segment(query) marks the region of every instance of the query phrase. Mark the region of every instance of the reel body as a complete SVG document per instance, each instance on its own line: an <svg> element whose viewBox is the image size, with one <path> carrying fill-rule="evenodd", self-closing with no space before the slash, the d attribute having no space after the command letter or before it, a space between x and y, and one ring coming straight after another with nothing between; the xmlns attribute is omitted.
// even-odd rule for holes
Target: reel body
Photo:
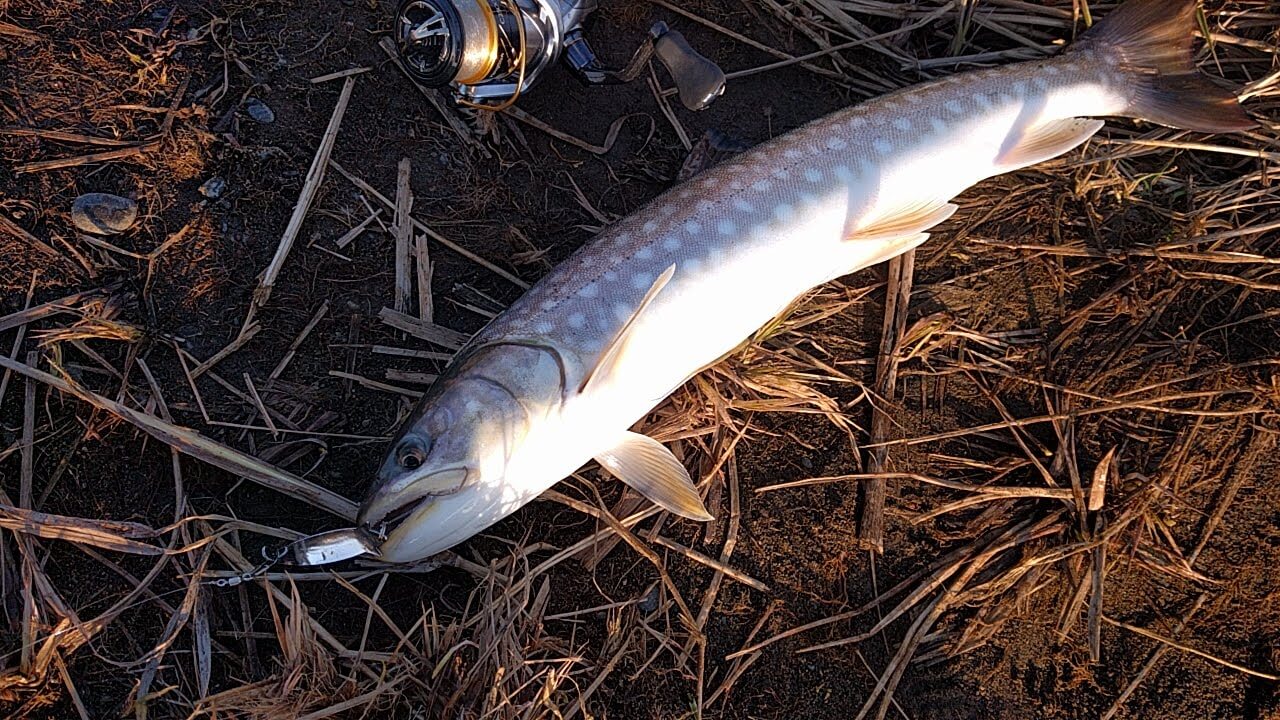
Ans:
<svg viewBox="0 0 1280 720"><path fill-rule="evenodd" d="M416 81L428 87L450 87L461 104L490 109L505 107L533 85L547 68L562 57L582 82L593 85L629 82L637 77L655 55L671 74L683 104L692 110L704 109L725 90L725 76L718 66L692 49L681 35L660 22L652 27L647 38L624 69L612 69L601 64L582 33L583 22L597 6L597 0L403 0L395 21L396 46L407 70Z"/></svg>

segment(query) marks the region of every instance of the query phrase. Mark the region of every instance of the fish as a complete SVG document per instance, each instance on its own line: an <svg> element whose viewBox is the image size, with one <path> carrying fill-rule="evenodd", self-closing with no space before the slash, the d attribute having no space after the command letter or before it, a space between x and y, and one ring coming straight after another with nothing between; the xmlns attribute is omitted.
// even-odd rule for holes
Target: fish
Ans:
<svg viewBox="0 0 1280 720"><path fill-rule="evenodd" d="M411 562L441 552L488 528L591 461L665 510L699 522L712 519L688 471L666 446L630 428L689 379L725 356L810 289L913 249L958 209L952 199L981 180L1049 160L1082 145L1103 127L1102 117L1132 118L1200 132L1239 132L1255 126L1234 93L1211 82L1191 63L1196 0L1127 0L1056 56L954 75L914 86L833 113L704 171L610 226L533 286L464 345L403 423L358 514L358 524L382 533L379 556L387 562Z"/></svg>

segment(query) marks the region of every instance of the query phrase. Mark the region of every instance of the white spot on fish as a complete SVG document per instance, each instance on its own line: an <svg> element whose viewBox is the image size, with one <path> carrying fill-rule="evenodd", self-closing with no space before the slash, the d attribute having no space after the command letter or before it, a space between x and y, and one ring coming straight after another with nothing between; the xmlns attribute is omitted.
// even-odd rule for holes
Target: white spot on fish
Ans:
<svg viewBox="0 0 1280 720"><path fill-rule="evenodd" d="M646 245L637 250L634 256L635 258L643 260L652 259L654 252L651 246Z"/></svg>
<svg viewBox="0 0 1280 720"><path fill-rule="evenodd" d="M752 185L752 189L758 192L767 192L772 189L772 184L770 181L762 179L757 181Z"/></svg>
<svg viewBox="0 0 1280 720"><path fill-rule="evenodd" d="M848 124L851 129L856 129L864 126L868 123L864 116L859 115L854 117L850 120Z"/></svg>
<svg viewBox="0 0 1280 720"><path fill-rule="evenodd" d="M546 311L553 309L557 305L557 301L553 300L544 300L540 305L541 310Z"/></svg>
<svg viewBox="0 0 1280 720"><path fill-rule="evenodd" d="M917 94L913 93L905 96L905 98L909 104L914 105L919 105L923 104L923 99Z"/></svg>
<svg viewBox="0 0 1280 720"><path fill-rule="evenodd" d="M733 235L736 231L736 225L731 220L723 219L717 222L717 232L722 235Z"/></svg>
<svg viewBox="0 0 1280 720"><path fill-rule="evenodd" d="M613 316L619 321L625 321L633 314L633 310L629 305L622 303L618 303L613 306Z"/></svg>
<svg viewBox="0 0 1280 720"><path fill-rule="evenodd" d="M593 283L586 285L579 289L578 296L584 298L593 298L599 296L599 289L597 285Z"/></svg>
<svg viewBox="0 0 1280 720"><path fill-rule="evenodd" d="M986 94L978 93L973 96L974 101L985 110L991 110L993 107L991 100Z"/></svg>
<svg viewBox="0 0 1280 720"><path fill-rule="evenodd" d="M1055 76L1060 74L1059 68L1054 65L1047 65L1042 68L1042 70L1045 74L1051 76Z"/></svg>
<svg viewBox="0 0 1280 720"><path fill-rule="evenodd" d="M616 271L610 270L604 272L602 276L604 280L611 282L618 280L618 275Z"/></svg>
<svg viewBox="0 0 1280 720"><path fill-rule="evenodd" d="M657 223L654 221L649 221L644 224L642 228L643 232L648 233L654 232L657 228Z"/></svg>
<svg viewBox="0 0 1280 720"><path fill-rule="evenodd" d="M911 130L912 124L910 120L904 117L900 117L893 120L893 125L900 130L907 131Z"/></svg>
<svg viewBox="0 0 1280 720"><path fill-rule="evenodd" d="M805 178L810 182L815 183L819 182L823 179L823 175L821 171L815 168L807 168L804 173Z"/></svg>
<svg viewBox="0 0 1280 720"><path fill-rule="evenodd" d="M693 221L685 222L684 230L691 235L696 235L700 234L702 229L700 224Z"/></svg>
<svg viewBox="0 0 1280 720"><path fill-rule="evenodd" d="M964 106L959 102L955 100L950 100L945 103L945 108L951 113L955 115L960 115L964 114L965 110Z"/></svg>
<svg viewBox="0 0 1280 720"><path fill-rule="evenodd" d="M801 152L792 148L790 148L784 151L784 156L788 159L792 159L792 160L800 158L803 154Z"/></svg>
<svg viewBox="0 0 1280 720"><path fill-rule="evenodd" d="M1025 94L1027 90L1027 84L1022 81L1018 81L1013 84L1012 89L1017 96L1021 96Z"/></svg>
<svg viewBox="0 0 1280 720"><path fill-rule="evenodd" d="M772 176L776 179L783 181L789 180L791 176L789 171L783 168L779 168L772 171Z"/></svg>
<svg viewBox="0 0 1280 720"><path fill-rule="evenodd" d="M789 221L794 215L794 209L791 205L784 203L777 205L774 209L774 215L777 220L782 221Z"/></svg>
<svg viewBox="0 0 1280 720"><path fill-rule="evenodd" d="M702 200L698 202L696 210L699 212L703 212L704 213L712 209L715 204L708 200Z"/></svg>
<svg viewBox="0 0 1280 720"><path fill-rule="evenodd" d="M800 192L799 197L802 203L808 205L814 205L819 202L819 198L815 194L804 192Z"/></svg>
<svg viewBox="0 0 1280 720"><path fill-rule="evenodd" d="M842 181L848 182L853 179L853 174L848 166L844 165L839 165L834 170L835 176Z"/></svg>
<svg viewBox="0 0 1280 720"><path fill-rule="evenodd" d="M678 267L681 272L691 274L697 274L702 268L702 262L695 258L690 258L683 261Z"/></svg>
<svg viewBox="0 0 1280 720"><path fill-rule="evenodd" d="M930 118L930 122L932 129L936 132L941 133L947 130L947 124L940 118L935 116Z"/></svg>
<svg viewBox="0 0 1280 720"><path fill-rule="evenodd" d="M729 183L729 187L733 190L741 190L744 188L744 184L739 180L735 179Z"/></svg>
<svg viewBox="0 0 1280 720"><path fill-rule="evenodd" d="M743 198L735 198L733 202L734 206L739 210L750 213L756 210L755 206Z"/></svg>
<svg viewBox="0 0 1280 720"><path fill-rule="evenodd" d="M553 329L553 325L551 323L543 321L536 324L534 329L536 333L545 335L550 333Z"/></svg>
<svg viewBox="0 0 1280 720"><path fill-rule="evenodd" d="M715 245L710 248L707 255L707 262L712 265L719 265L723 263L726 254L724 248L718 245Z"/></svg>
<svg viewBox="0 0 1280 720"><path fill-rule="evenodd" d="M874 149L881 154L887 154L893 151L894 147L891 143L883 139L878 138L873 143Z"/></svg>
<svg viewBox="0 0 1280 720"><path fill-rule="evenodd" d="M677 237L673 236L666 236L663 241L663 249L670 251L675 251L680 247L681 243Z"/></svg>
<svg viewBox="0 0 1280 720"><path fill-rule="evenodd" d="M829 137L826 142L826 148L833 150L840 150L846 148L848 144L844 139L837 137Z"/></svg>
<svg viewBox="0 0 1280 720"><path fill-rule="evenodd" d="M567 322L570 327L574 329L582 329L585 325L585 315L580 312L576 312L569 315L567 319Z"/></svg>
<svg viewBox="0 0 1280 720"><path fill-rule="evenodd" d="M1013 103L1015 98L1005 93L999 93L996 98L997 104L1002 105L1007 105Z"/></svg>
<svg viewBox="0 0 1280 720"><path fill-rule="evenodd" d="M654 276L644 273L638 273L632 277L631 283L632 287L638 290L646 290L652 286L654 280Z"/></svg>
<svg viewBox="0 0 1280 720"><path fill-rule="evenodd" d="M631 240L631 234L626 232L622 232L615 236L613 242L617 245L621 245L625 244Z"/></svg>
<svg viewBox="0 0 1280 720"><path fill-rule="evenodd" d="M677 198L682 200L686 200L692 197L693 194L691 190L687 189L681 191L677 194Z"/></svg>

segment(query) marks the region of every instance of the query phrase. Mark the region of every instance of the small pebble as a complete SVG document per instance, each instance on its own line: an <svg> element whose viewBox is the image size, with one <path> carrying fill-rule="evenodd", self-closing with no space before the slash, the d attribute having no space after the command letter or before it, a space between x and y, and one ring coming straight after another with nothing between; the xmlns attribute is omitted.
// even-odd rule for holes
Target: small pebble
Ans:
<svg viewBox="0 0 1280 720"><path fill-rule="evenodd" d="M246 109L251 118L260 123L265 124L269 124L275 121L275 115L273 110L261 100L255 97L248 98Z"/></svg>
<svg viewBox="0 0 1280 720"><path fill-rule="evenodd" d="M220 177L213 177L203 183L199 188L199 192L203 195L211 199L216 199L220 197L226 188L226 181Z"/></svg>
<svg viewBox="0 0 1280 720"><path fill-rule="evenodd" d="M72 206L71 217L73 224L82 231L97 234L116 234L126 231L132 227L137 218L138 206L134 201L123 197L104 193L87 193L76 198Z"/></svg>
<svg viewBox="0 0 1280 720"><path fill-rule="evenodd" d="M648 594L639 602L639 606L642 611L646 613L651 613L657 609L659 602L659 587L655 584Z"/></svg>

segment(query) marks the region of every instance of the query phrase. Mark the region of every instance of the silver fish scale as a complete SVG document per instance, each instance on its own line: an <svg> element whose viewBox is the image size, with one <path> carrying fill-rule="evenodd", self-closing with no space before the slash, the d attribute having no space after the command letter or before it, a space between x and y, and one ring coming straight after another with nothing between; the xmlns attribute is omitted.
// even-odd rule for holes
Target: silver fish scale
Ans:
<svg viewBox="0 0 1280 720"><path fill-rule="evenodd" d="M577 352L586 363L616 334L657 278L669 265L677 266L671 284L702 281L728 253L750 252L755 242L768 242L770 233L823 194L847 185L849 178L836 178L833 168L849 167L861 178L924 143L955 135L967 123L977 123L995 108L1016 102L1032 108L1036 98L1056 89L1088 84L1108 86L1120 82L1118 72L1080 58L1066 57L953 76L890 94L819 119L706 171L651 201L646 207L611 226L561 264L476 336L472 343L480 344L511 337L554 338L558 348ZM875 202L874 192L850 199L850 214ZM696 308L700 312L714 312L715 308Z"/></svg>

